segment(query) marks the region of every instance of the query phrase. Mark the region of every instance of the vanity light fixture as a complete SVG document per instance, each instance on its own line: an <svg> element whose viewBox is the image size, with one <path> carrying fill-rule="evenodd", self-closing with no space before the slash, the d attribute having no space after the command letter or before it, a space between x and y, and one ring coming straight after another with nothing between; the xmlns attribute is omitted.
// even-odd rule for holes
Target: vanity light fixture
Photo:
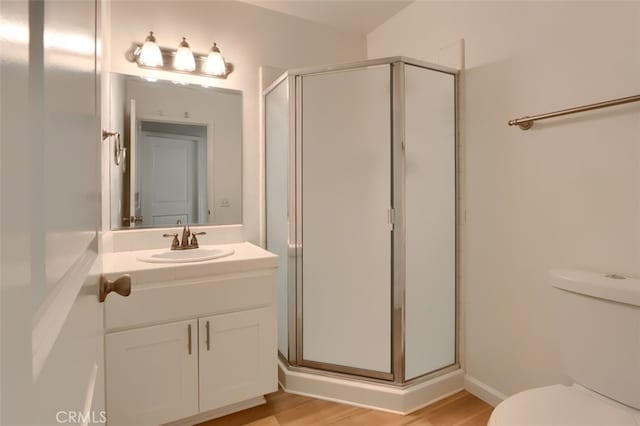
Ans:
<svg viewBox="0 0 640 426"><path fill-rule="evenodd" d="M143 44L133 43L131 47L126 53L127 60L135 63L141 68L197 75L206 77L226 79L229 74L234 70L233 64L225 61L216 43L211 47L210 52L206 55L199 54L192 51L184 36L177 49L171 49L160 47L157 43L154 33L150 31Z"/></svg>
<svg viewBox="0 0 640 426"><path fill-rule="evenodd" d="M196 68L195 58L185 37L182 37L182 41L180 43L176 53L174 59L173 65L176 70L181 71L193 72Z"/></svg>
<svg viewBox="0 0 640 426"><path fill-rule="evenodd" d="M144 43L140 49L139 57L139 61L146 66L151 67L163 67L163 59L162 54L160 48L156 42L156 38L151 30L146 38Z"/></svg>
<svg viewBox="0 0 640 426"><path fill-rule="evenodd" d="M214 41L211 51L208 55L205 66L205 73L216 76L223 76L226 72L226 65L224 60L216 43Z"/></svg>

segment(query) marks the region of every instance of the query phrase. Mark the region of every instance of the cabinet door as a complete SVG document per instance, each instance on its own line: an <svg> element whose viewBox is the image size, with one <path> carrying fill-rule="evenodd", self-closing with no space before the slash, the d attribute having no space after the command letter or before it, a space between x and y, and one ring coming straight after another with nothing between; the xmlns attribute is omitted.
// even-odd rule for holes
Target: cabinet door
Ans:
<svg viewBox="0 0 640 426"><path fill-rule="evenodd" d="M199 320L200 411L203 412L263 395L277 390L277 374L275 316L273 307L203 318Z"/></svg>
<svg viewBox="0 0 640 426"><path fill-rule="evenodd" d="M197 320L191 320L108 334L106 336L107 403L108 421L110 426L123 425L156 425L196 414L198 410L198 369Z"/></svg>

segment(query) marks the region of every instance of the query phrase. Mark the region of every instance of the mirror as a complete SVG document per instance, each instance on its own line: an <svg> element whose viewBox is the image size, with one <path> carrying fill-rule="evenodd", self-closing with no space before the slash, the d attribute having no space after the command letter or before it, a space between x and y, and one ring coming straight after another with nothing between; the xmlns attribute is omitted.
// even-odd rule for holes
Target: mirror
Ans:
<svg viewBox="0 0 640 426"><path fill-rule="evenodd" d="M194 225L228 225L242 223L242 95L240 91L174 83L167 81L150 81L139 77L111 73L110 102L111 132L119 132L123 149L120 162L116 165L117 137L110 137L111 229L130 229L175 226L177 222Z"/></svg>

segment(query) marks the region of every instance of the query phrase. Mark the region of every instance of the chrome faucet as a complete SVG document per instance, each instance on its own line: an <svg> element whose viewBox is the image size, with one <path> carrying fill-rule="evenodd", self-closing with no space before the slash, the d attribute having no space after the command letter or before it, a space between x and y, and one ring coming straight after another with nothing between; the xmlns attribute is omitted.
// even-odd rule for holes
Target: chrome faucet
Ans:
<svg viewBox="0 0 640 426"><path fill-rule="evenodd" d="M178 239L178 233L163 234L163 238L164 237L172 238L171 250L180 250L195 249L199 247L197 236L206 234L206 232L191 232L189 224L188 224L183 227L181 239ZM182 221L178 220L177 225L182 225ZM189 241L189 237L191 237L191 241Z"/></svg>
<svg viewBox="0 0 640 426"><path fill-rule="evenodd" d="M181 247L186 248L188 248L189 244L189 238L191 234L190 228L188 224L183 227L183 228L181 240Z"/></svg>

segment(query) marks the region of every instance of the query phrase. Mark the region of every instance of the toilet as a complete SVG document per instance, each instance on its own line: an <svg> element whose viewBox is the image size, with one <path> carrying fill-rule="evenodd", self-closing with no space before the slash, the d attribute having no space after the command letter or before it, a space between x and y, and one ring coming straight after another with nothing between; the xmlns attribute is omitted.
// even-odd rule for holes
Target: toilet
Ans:
<svg viewBox="0 0 640 426"><path fill-rule="evenodd" d="M565 372L574 383L570 386L558 384L524 391L507 398L495 408L489 421L488 426L578 425L583 426L640 426L640 279L611 274L601 274L577 270L555 270L550 272L550 283L554 288L557 310L557 327Z"/></svg>

